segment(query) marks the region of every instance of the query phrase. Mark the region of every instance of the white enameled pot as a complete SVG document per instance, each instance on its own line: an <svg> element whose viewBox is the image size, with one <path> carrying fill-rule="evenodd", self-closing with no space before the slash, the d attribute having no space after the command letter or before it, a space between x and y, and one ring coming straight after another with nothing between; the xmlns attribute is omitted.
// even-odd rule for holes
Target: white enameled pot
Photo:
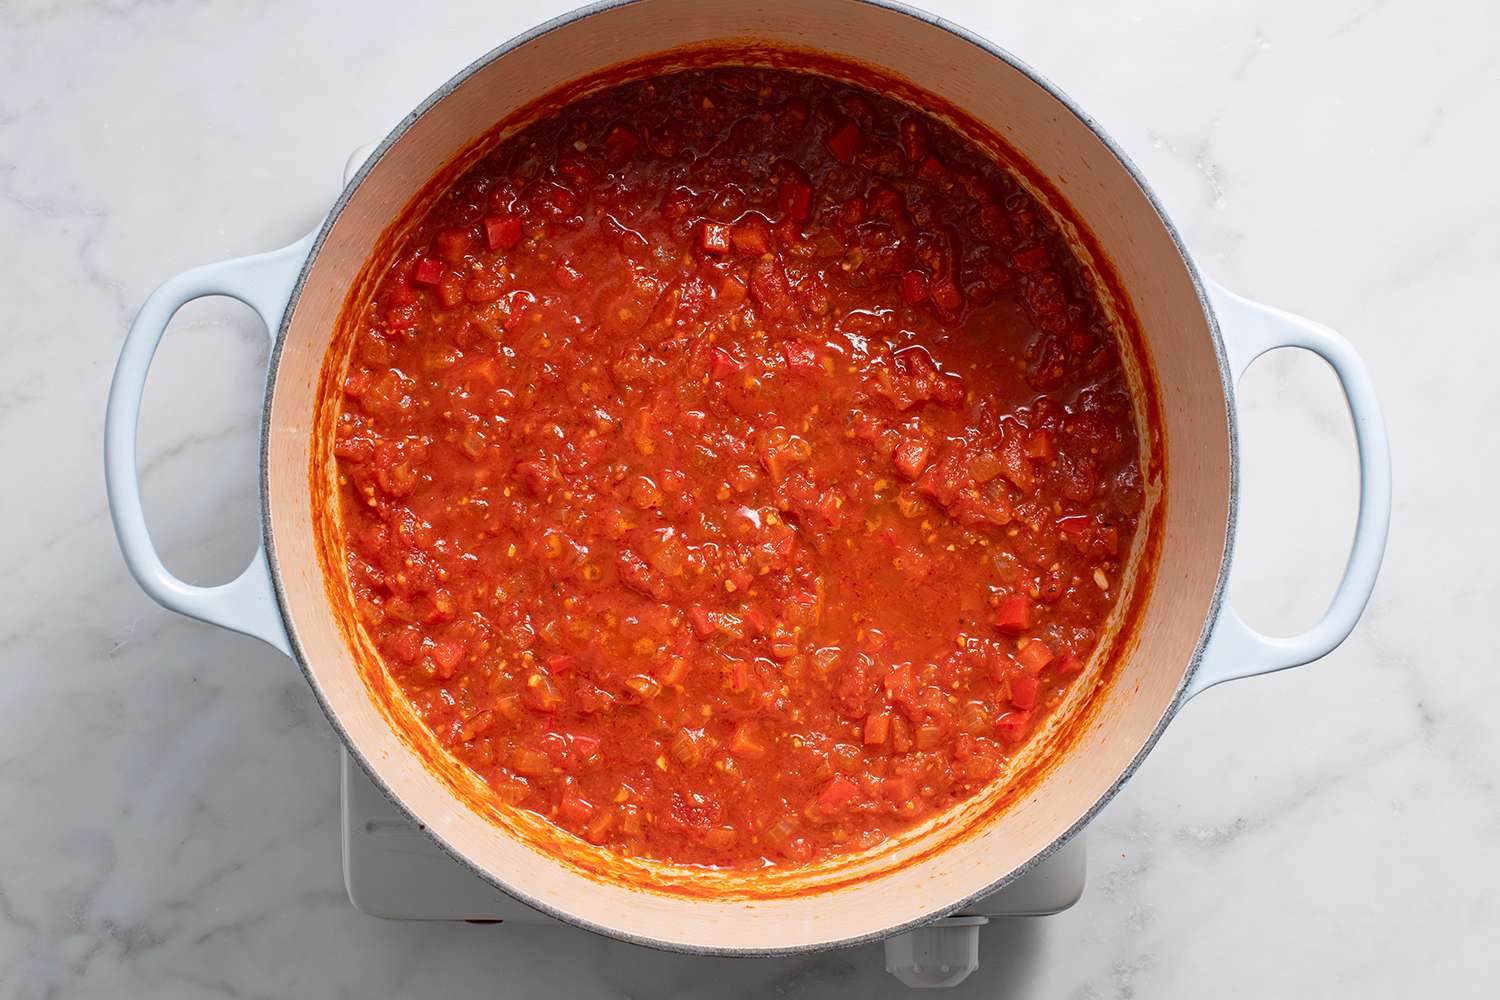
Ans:
<svg viewBox="0 0 1500 1000"><path fill-rule="evenodd" d="M1352 630L1373 588L1385 543L1391 489L1386 437L1366 371L1347 341L1316 323L1246 300L1202 279L1156 199L1117 147L1069 100L1001 49L939 19L898 5L864 0L642 0L586 7L512 40L465 69L398 125L369 157L318 231L280 251L193 269L166 282L148 299L129 332L110 392L105 457L111 509L127 564L146 592L169 609L262 639L296 659L347 748L392 799L478 874L546 913L622 939L675 950L738 955L787 953L882 937L946 913L1018 876L1084 825L1133 772L1183 701L1219 682L1311 662L1335 648ZM479 815L398 735L370 694L328 594L315 538L312 437L320 372L349 287L386 227L438 169L518 108L605 69L709 44L725 52L747 46L807 50L866 66L934 95L994 132L1040 174L1090 231L1145 342L1135 375L1156 385L1161 433L1153 446L1165 474L1152 500L1159 549L1154 576L1142 573L1139 623L1113 678L1095 694L1086 725L1016 802L955 837L953 824L923 829L846 879L826 870L795 891L745 892L663 892L593 875ZM136 429L147 370L167 323L180 305L204 295L230 295L257 310L273 339L262 431L263 544L243 575L218 588L187 585L165 569L149 538L137 484ZM1224 600L1235 531L1238 490L1235 384L1252 360L1278 346L1309 349L1332 365L1349 403L1359 453L1361 493L1354 542L1344 577L1322 621L1300 636L1273 639L1251 630Z"/></svg>

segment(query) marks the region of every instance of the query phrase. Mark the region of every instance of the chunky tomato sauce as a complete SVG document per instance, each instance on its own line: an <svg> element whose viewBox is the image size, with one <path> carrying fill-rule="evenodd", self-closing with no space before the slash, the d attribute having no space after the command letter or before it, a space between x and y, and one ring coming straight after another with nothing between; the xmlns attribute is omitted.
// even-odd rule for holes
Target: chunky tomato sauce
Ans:
<svg viewBox="0 0 1500 1000"><path fill-rule="evenodd" d="M983 789L1060 701L1100 639L1144 499L1133 411L1111 329L1051 219L1009 174L944 126L875 93L810 73L719 68L657 77L581 99L506 140L446 190L393 255L359 316L334 435L349 580L359 617L390 675L441 744L509 801L619 854L714 866L792 865L868 846Z"/></svg>

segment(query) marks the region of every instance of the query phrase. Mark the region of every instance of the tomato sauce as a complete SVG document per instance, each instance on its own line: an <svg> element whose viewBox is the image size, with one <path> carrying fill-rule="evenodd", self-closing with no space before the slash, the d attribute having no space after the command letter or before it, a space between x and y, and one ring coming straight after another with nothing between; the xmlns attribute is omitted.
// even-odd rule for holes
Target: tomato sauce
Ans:
<svg viewBox="0 0 1500 1000"><path fill-rule="evenodd" d="M570 104L505 140L445 190L393 252L358 314L334 435L348 578L358 618L389 673L439 743L508 801L618 854L721 867L791 866L869 846L984 789L1061 700L1102 636L1144 500L1137 431L1117 345L1104 314L1049 215L998 165L938 121L860 87L805 72L725 68L683 72L620 85Z"/></svg>

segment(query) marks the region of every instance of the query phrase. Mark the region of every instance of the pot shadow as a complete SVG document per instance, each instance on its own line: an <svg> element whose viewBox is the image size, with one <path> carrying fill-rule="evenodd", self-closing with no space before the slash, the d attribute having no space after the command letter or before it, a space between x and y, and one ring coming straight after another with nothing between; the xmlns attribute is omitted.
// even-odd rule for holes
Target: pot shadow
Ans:
<svg viewBox="0 0 1500 1000"><path fill-rule="evenodd" d="M498 964L507 968L511 982L527 996L714 997L718 999L771 997L788 1000L912 998L913 991L885 971L884 945L878 943L802 956L760 959L715 958L667 953L610 940L574 928L525 926L473 927L455 932L451 924L440 945L450 969L468 967L461 979L473 978L481 965ZM980 967L956 988L932 992L934 998L1019 998L1030 994L1047 933L1046 918L1012 917L994 919L980 931ZM479 961L478 949L489 951L488 957ZM524 971L516 965L522 955Z"/></svg>
<svg viewBox="0 0 1500 1000"><path fill-rule="evenodd" d="M876 943L836 952L786 960L759 960L770 963L787 962L791 967L767 984L769 988L759 994L790 998L912 998L914 991L885 971L884 943ZM930 996L954 998L969 997L1002 998L1027 996L1046 933L1046 919L1031 917L995 918L979 932L980 965L962 984L948 990L920 991Z"/></svg>

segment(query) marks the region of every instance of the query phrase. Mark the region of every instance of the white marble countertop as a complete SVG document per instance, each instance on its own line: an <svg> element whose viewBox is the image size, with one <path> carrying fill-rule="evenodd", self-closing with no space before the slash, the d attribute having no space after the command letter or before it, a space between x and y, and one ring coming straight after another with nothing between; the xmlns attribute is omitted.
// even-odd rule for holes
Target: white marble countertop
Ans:
<svg viewBox="0 0 1500 1000"><path fill-rule="evenodd" d="M866 996L900 992L873 947L789 960L729 961L659 955L568 929L390 924L354 912L340 882L336 742L295 667L263 645L162 612L126 576L105 514L99 445L105 389L127 320L155 283L190 265L282 245L308 229L334 197L344 155L383 132L459 66L566 3L368 4L339 13L317 4L21 1L0 5L0 441L10 477L0 496L0 995L11 997ZM1369 363L1386 408L1398 471L1395 513L1384 576L1361 628L1318 666L1222 687L1186 707L1139 774L1090 830L1091 878L1083 900L1065 915L986 928L981 969L956 995L1093 998L1492 995L1500 917L1500 659L1488 630L1500 605L1494 489L1500 197L1496 176L1500 19L1495 4L1277 0L993 5L930 3L1008 47L1072 94L1118 139L1154 184L1207 271L1240 291L1323 320L1348 334ZM183 310L151 376L141 464L149 516L171 566L201 583L229 578L255 545L255 443L265 340L246 310L211 301ZM1260 363L1245 382L1247 530L1233 596L1257 625L1289 628L1310 623L1331 591L1353 518L1351 437L1330 374L1307 356L1277 356Z"/></svg>

